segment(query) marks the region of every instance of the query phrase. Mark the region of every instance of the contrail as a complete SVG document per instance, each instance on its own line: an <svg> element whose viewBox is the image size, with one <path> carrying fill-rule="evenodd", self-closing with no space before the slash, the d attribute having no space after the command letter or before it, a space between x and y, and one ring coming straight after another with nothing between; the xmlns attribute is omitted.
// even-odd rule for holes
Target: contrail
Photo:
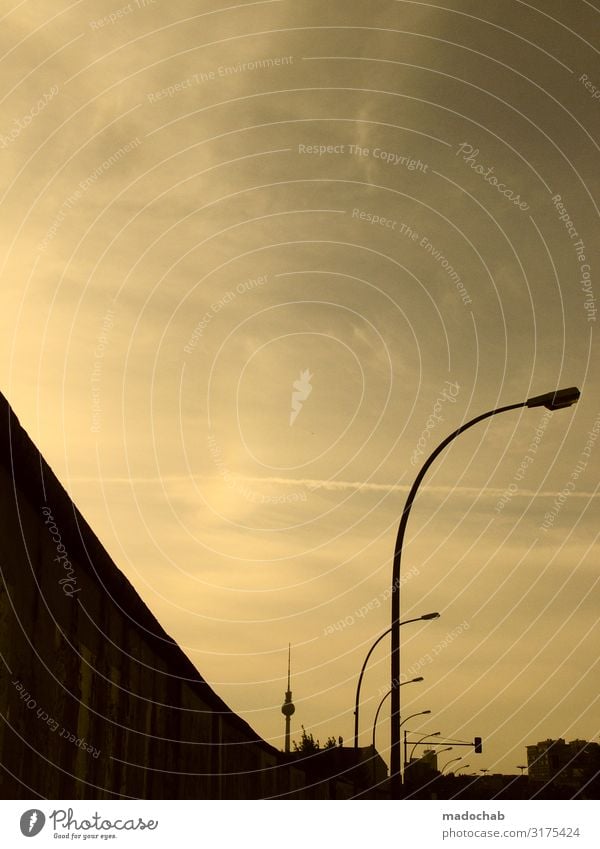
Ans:
<svg viewBox="0 0 600 849"><path fill-rule="evenodd" d="M290 415L290 426L292 426L303 405L302 403L307 399L312 391L312 387L310 383L312 376L307 368L300 373L300 378L292 383L295 390L292 394L291 405L292 409Z"/></svg>

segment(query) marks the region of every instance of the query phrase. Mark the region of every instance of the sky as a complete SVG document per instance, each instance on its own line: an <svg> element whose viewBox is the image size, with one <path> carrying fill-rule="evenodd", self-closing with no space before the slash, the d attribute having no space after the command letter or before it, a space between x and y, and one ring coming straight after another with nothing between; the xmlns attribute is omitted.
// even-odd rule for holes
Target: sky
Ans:
<svg viewBox="0 0 600 849"><path fill-rule="evenodd" d="M273 745L282 749L288 642L292 645L293 734L352 739L355 685L366 651L390 623L391 558L405 496L427 454L454 429L481 413L562 387L579 386L581 401L567 410L519 409L493 417L457 438L429 471L412 509L403 558L401 619L439 610L440 619L402 627L402 675L425 678L402 689L402 718L422 712L403 728L459 740L484 739L483 755L456 748L468 770L516 772L527 746L548 738L598 738L598 494L600 411L597 331L599 68L598 11L592 3L373 0L222 2L56 2L47 7L27 1L3 6L0 30L1 279L0 388L112 558L217 693ZM372 656L362 690L360 743L370 745L376 707L390 685L387 639ZM383 708L377 730L377 748L388 759L389 716Z"/></svg>

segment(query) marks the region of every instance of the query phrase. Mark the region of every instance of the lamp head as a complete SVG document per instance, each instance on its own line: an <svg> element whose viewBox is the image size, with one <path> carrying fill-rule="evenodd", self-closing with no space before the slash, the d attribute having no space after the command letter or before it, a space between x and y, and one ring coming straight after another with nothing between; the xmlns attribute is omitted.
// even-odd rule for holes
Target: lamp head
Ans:
<svg viewBox="0 0 600 849"><path fill-rule="evenodd" d="M571 387L566 389L558 390L528 399L526 403L526 407L536 407L543 406L550 410L555 410L568 407L576 403L580 396L580 390L576 387Z"/></svg>
<svg viewBox="0 0 600 849"><path fill-rule="evenodd" d="M436 619L440 617L440 613L438 612L433 612L424 615L420 617L422 620L431 620Z"/></svg>

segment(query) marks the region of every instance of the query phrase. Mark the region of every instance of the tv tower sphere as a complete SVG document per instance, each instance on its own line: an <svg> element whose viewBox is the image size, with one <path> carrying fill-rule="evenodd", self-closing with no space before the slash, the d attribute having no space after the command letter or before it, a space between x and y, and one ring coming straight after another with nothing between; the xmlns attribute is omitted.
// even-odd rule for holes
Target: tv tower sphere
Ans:
<svg viewBox="0 0 600 849"><path fill-rule="evenodd" d="M295 705L290 702L285 702L282 706L281 710L284 716L291 717L295 712Z"/></svg>

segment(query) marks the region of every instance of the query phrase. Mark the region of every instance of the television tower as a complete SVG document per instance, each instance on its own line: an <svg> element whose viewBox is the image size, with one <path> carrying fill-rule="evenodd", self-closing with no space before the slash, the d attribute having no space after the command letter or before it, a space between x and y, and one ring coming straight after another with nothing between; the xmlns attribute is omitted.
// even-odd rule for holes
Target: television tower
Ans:
<svg viewBox="0 0 600 849"><path fill-rule="evenodd" d="M285 718L285 747L284 752L289 753L290 751L290 727L291 717L295 712L295 707L292 701L292 694L290 686L290 674L291 652L291 643L288 646L288 670L287 691L285 694L285 700L281 710Z"/></svg>

